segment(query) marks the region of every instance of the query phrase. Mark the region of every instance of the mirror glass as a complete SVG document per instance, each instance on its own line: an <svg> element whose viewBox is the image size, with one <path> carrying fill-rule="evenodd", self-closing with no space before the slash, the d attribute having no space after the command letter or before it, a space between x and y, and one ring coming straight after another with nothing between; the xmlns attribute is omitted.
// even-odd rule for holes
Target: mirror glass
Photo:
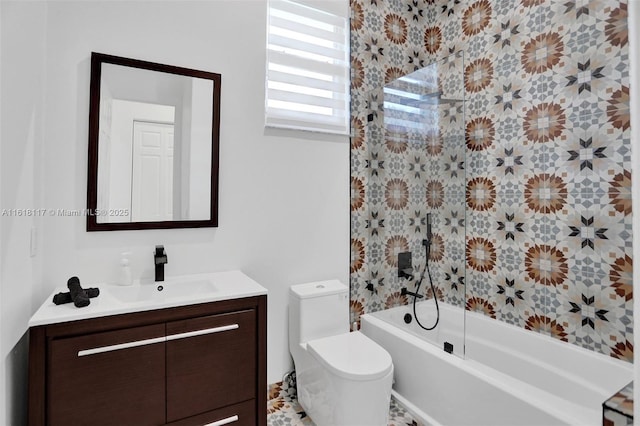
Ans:
<svg viewBox="0 0 640 426"><path fill-rule="evenodd" d="M216 74L93 53L92 58L92 69L89 156L89 211L88 230L138 229L207 226L217 226L217 162L218 148L220 75Z"/></svg>

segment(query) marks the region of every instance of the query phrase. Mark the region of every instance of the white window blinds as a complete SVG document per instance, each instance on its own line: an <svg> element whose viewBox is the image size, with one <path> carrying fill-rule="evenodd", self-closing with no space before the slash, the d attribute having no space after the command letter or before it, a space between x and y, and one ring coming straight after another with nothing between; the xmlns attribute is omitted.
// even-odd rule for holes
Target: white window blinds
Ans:
<svg viewBox="0 0 640 426"><path fill-rule="evenodd" d="M335 15L303 5L285 0L269 0L268 18L265 123L268 127L287 128L341 134L349 134L349 53L348 22L346 18Z"/></svg>

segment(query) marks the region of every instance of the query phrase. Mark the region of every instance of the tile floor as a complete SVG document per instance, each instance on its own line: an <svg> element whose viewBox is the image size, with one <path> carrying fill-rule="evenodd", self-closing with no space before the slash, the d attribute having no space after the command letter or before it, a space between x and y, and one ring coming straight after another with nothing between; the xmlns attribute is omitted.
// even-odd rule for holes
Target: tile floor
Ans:
<svg viewBox="0 0 640 426"><path fill-rule="evenodd" d="M278 382L269 386L267 412L267 422L268 426L314 426L313 421L306 414L298 402L296 397L295 388L288 385L282 382ZM389 426L421 426L396 400L392 398L390 406Z"/></svg>
<svg viewBox="0 0 640 426"><path fill-rule="evenodd" d="M603 426L625 426L634 424L633 419L633 382L631 382L612 397L603 403Z"/></svg>

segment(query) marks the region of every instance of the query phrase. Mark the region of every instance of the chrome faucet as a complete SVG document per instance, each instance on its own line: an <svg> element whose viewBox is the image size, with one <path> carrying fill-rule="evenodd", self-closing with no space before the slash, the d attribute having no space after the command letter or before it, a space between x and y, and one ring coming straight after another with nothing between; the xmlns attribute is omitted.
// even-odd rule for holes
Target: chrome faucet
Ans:
<svg viewBox="0 0 640 426"><path fill-rule="evenodd" d="M164 281L164 265L168 263L168 259L163 245L157 245L155 249L154 259L155 269L155 280L156 282L160 281Z"/></svg>

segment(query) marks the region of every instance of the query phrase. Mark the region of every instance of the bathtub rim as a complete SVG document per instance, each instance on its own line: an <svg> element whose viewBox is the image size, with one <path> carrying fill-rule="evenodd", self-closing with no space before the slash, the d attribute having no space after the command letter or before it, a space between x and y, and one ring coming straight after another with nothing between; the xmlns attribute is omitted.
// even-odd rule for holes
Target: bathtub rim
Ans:
<svg viewBox="0 0 640 426"><path fill-rule="evenodd" d="M426 331L427 336L420 336L426 332L420 328L419 325L413 322L416 320L414 312L412 308L412 303L405 305L401 305L370 313L364 315L374 315L376 318L395 325L396 320L389 317L389 313L393 317L395 313L400 312L400 317L407 313L412 316L412 320L410 324L402 324L398 318L397 322L401 329L419 339L428 341L437 346L446 342L453 343L454 347L453 354L461 358L465 358L465 340L466 320L465 311L459 307L439 300L440 318L438 325L435 329ZM421 301L416 303L416 309L419 315L423 314L432 315L425 320L428 321L435 319L435 306L432 298L430 299ZM437 342L431 337L439 335L444 330L445 335L450 336L446 340L440 336L442 340ZM462 311L463 315L459 316ZM425 321L423 317L421 321ZM462 350L458 349L462 346Z"/></svg>
<svg viewBox="0 0 640 426"><path fill-rule="evenodd" d="M530 338L562 350L569 348L578 352L583 356L603 362L613 366L617 364L616 368L621 367L629 371L631 376L634 364L621 359L614 358L602 353L598 352L530 330L525 329L516 325L495 319L474 311L465 310L464 311L464 339L469 331L473 333L479 324L486 324L490 323L494 326L505 328L512 332L519 332L524 331L530 334ZM408 310L411 314L410 305L404 305L361 315L361 318L372 315L375 319L394 326L392 321L388 321L379 317L379 314L392 310ZM543 364L549 366L550 370L558 373L563 371L562 369L537 360L531 356L524 354L524 357L532 361L537 364ZM437 348L433 342L416 335L413 331L408 331L400 324L399 330L424 342L430 343ZM594 390L598 390L598 386L578 377L575 381ZM460 307L444 302L440 301L441 306L440 309L449 310L460 310ZM474 361L473 357L469 358L467 356L466 346L461 356L455 353L459 358ZM520 354L521 353L503 344L499 344L500 348L504 348L509 352ZM487 341L484 335L476 341ZM429 301L423 301L418 303L425 303Z"/></svg>

